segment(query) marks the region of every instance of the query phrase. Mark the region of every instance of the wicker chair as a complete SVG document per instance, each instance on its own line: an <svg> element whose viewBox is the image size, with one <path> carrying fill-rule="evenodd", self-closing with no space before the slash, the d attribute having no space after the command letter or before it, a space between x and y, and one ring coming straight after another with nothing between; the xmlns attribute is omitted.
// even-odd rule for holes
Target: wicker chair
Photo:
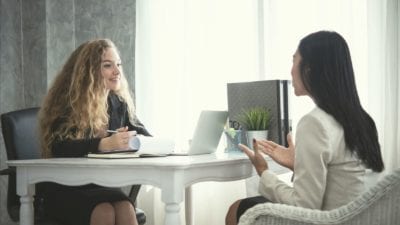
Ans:
<svg viewBox="0 0 400 225"><path fill-rule="evenodd" d="M358 198L344 206L328 211L315 210L281 204L267 203L258 205L246 211L239 220L239 225L265 225L269 224L278 225L305 225L314 224L323 225L327 224L344 225L400 225L400 167L398 169L386 176L370 189L359 196Z"/></svg>

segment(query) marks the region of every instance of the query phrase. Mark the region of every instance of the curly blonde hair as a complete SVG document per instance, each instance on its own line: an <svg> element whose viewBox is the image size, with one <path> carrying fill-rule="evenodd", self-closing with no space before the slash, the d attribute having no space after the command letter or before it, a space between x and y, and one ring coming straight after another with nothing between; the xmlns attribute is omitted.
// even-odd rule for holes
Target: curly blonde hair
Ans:
<svg viewBox="0 0 400 225"><path fill-rule="evenodd" d="M105 136L109 121L107 97L109 92L106 88L104 79L101 74L101 68L102 56L107 48L113 48L118 52L113 42L107 39L99 39L86 42L80 45L70 56L61 70L57 75L45 98L39 113L40 140L42 147L42 157L47 158L52 157L51 150L51 146L55 140L77 139L101 137ZM132 98L126 78L121 69L121 85L119 90L114 92L121 100L127 104L130 122L136 124L136 117L134 111L134 106Z"/></svg>

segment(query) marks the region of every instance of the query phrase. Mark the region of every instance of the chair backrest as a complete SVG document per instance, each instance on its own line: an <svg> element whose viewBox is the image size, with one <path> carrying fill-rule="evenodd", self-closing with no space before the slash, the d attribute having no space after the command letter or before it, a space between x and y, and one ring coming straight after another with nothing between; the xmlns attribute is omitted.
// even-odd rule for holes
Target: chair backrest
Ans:
<svg viewBox="0 0 400 225"><path fill-rule="evenodd" d="M38 123L37 116L39 109L38 107L34 108L30 108L9 112L1 115L1 119L2 131L8 160L29 159L41 158L41 156L38 135ZM16 193L16 177L15 172L9 172L8 177L7 209L10 217L14 221L19 221L19 209L20 203L19 198ZM39 203L35 195L35 206ZM34 218L38 218L36 214Z"/></svg>
<svg viewBox="0 0 400 225"><path fill-rule="evenodd" d="M2 132L7 153L8 160L29 159L33 159L41 157L38 135L38 124L37 115L39 110L38 106L34 108L31 108L14 111L6 113L1 115Z"/></svg>

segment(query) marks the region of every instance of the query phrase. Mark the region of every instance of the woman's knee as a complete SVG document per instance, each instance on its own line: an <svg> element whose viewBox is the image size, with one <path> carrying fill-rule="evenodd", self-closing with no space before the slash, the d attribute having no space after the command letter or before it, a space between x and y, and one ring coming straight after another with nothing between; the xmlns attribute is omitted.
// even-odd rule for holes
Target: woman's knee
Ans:
<svg viewBox="0 0 400 225"><path fill-rule="evenodd" d="M114 209L115 207L116 220L116 224L130 225L134 225L138 223L137 222L135 210L131 202L127 201L121 201L113 203Z"/></svg>
<svg viewBox="0 0 400 225"><path fill-rule="evenodd" d="M122 212L124 213L131 212L135 213L135 210L131 202L130 202L126 200L124 201L120 201L113 203L113 205L115 209L116 212Z"/></svg>
<svg viewBox="0 0 400 225"><path fill-rule="evenodd" d="M240 204L241 200L238 200L234 202L229 208L230 213L231 212L234 212L236 214L237 211Z"/></svg>
<svg viewBox="0 0 400 225"><path fill-rule="evenodd" d="M228 225L237 224L237 211L240 204L241 200L236 200L229 208L226 217L226 224Z"/></svg>
<svg viewBox="0 0 400 225"><path fill-rule="evenodd" d="M97 205L96 206L92 212L91 216L91 220L90 224L93 225L114 225L115 223L115 211L113 205L110 203L101 203Z"/></svg>

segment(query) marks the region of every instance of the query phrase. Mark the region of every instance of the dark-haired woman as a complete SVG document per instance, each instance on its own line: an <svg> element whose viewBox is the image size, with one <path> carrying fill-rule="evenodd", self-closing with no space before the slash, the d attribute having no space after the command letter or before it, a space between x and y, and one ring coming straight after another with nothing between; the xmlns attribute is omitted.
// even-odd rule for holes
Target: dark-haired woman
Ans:
<svg viewBox="0 0 400 225"><path fill-rule="evenodd" d="M254 140L254 152L242 144L241 149L247 154L260 177L259 191L262 196L248 198L236 201L229 209L226 218L226 225L237 224L241 215L249 208L257 204L269 201L314 209L328 210L337 208L348 203L365 190L365 177L367 168L377 172L383 171L384 167L379 144L377 130L373 120L362 107L357 92L352 63L348 46L344 38L335 32L321 31L309 35L302 39L293 57L293 66L291 71L293 88L296 96L309 96L314 102L316 107L299 121L296 134L296 145L289 134L288 137L289 146L287 148L267 140ZM270 171L262 153L266 154L280 164L294 171L293 187L288 185L279 179L274 173Z"/></svg>

